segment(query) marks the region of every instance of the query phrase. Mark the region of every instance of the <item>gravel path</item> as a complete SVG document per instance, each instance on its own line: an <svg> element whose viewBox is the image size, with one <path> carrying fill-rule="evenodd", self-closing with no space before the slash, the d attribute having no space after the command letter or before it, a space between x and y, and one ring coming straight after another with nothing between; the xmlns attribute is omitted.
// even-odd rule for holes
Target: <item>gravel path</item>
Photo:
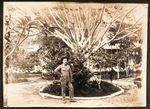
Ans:
<svg viewBox="0 0 150 109"><path fill-rule="evenodd" d="M36 77L36 80L33 76L34 79L29 78L32 80L35 80L31 82L9 84L5 85L6 91L7 100L5 100L8 107L115 107L113 106L117 107L117 106L121 107L130 106L128 107L137 106L143 105L141 103L141 99L138 97L140 97L138 93L140 92L140 89L135 86L132 81L131 79L126 79L114 80L113 83L115 83L117 85L122 87L125 91L123 94L113 97L109 98L105 98L98 100L76 100L76 102L69 102L69 100L68 99L66 104L63 104L61 100L50 98L44 98L40 96L38 92L43 85L47 85L50 81L45 80Z"/></svg>

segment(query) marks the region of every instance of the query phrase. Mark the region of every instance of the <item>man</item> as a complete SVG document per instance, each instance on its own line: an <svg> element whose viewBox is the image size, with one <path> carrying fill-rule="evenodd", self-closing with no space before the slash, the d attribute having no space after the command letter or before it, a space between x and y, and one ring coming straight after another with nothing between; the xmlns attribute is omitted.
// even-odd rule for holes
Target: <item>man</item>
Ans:
<svg viewBox="0 0 150 109"><path fill-rule="evenodd" d="M61 75L61 90L63 103L66 103L65 98L65 93L66 85L70 86L69 87L69 90L70 102L74 101L73 100L74 93L73 86L71 82L72 82L72 74L70 66L67 64L68 58L67 57L63 57L62 60L62 64L57 67L54 71L55 72L56 72L60 71Z"/></svg>
<svg viewBox="0 0 150 109"><path fill-rule="evenodd" d="M116 72L112 66L111 71L108 72L110 80L111 80L111 84L112 82L112 81Z"/></svg>

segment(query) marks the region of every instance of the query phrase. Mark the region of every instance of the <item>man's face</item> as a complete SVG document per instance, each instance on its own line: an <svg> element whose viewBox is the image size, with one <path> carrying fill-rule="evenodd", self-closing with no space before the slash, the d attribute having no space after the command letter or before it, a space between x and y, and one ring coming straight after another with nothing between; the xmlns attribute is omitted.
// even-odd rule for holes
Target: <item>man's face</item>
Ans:
<svg viewBox="0 0 150 109"><path fill-rule="evenodd" d="M64 58L63 61L64 64L67 64L67 58Z"/></svg>

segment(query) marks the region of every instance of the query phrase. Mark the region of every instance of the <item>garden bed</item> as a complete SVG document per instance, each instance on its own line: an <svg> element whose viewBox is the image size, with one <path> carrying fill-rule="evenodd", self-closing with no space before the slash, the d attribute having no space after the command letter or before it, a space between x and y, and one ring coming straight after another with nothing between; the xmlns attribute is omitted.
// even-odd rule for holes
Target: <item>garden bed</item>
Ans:
<svg viewBox="0 0 150 109"><path fill-rule="evenodd" d="M75 99L78 99L83 98L84 100L84 97L88 99L93 98L97 98L95 97L101 98L114 96L120 94L124 92L123 89L112 84L104 81L102 81L100 85L100 89L97 83L95 82L94 82L88 86L90 86L91 87L86 87L79 89L78 87L74 86L74 93ZM49 86L43 87L40 91L40 93L42 96L44 96L42 95L51 97L56 98L61 98L61 87L60 83L55 83L51 84L47 85ZM69 96L69 91L67 87L66 90L66 96Z"/></svg>

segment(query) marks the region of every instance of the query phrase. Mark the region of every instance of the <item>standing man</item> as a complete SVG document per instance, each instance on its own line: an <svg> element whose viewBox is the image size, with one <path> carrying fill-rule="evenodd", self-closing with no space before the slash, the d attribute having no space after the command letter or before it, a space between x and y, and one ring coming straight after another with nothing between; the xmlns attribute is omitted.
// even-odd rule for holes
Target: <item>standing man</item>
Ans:
<svg viewBox="0 0 150 109"><path fill-rule="evenodd" d="M67 57L63 57L62 60L62 64L57 67L54 71L55 72L56 72L60 71L61 75L61 90L63 103L66 103L65 98L65 93L66 85L70 86L69 87L69 90L70 102L74 101L73 100L74 95L74 91L73 86L71 82L72 82L72 74L71 69L67 62L68 60L68 58Z"/></svg>

